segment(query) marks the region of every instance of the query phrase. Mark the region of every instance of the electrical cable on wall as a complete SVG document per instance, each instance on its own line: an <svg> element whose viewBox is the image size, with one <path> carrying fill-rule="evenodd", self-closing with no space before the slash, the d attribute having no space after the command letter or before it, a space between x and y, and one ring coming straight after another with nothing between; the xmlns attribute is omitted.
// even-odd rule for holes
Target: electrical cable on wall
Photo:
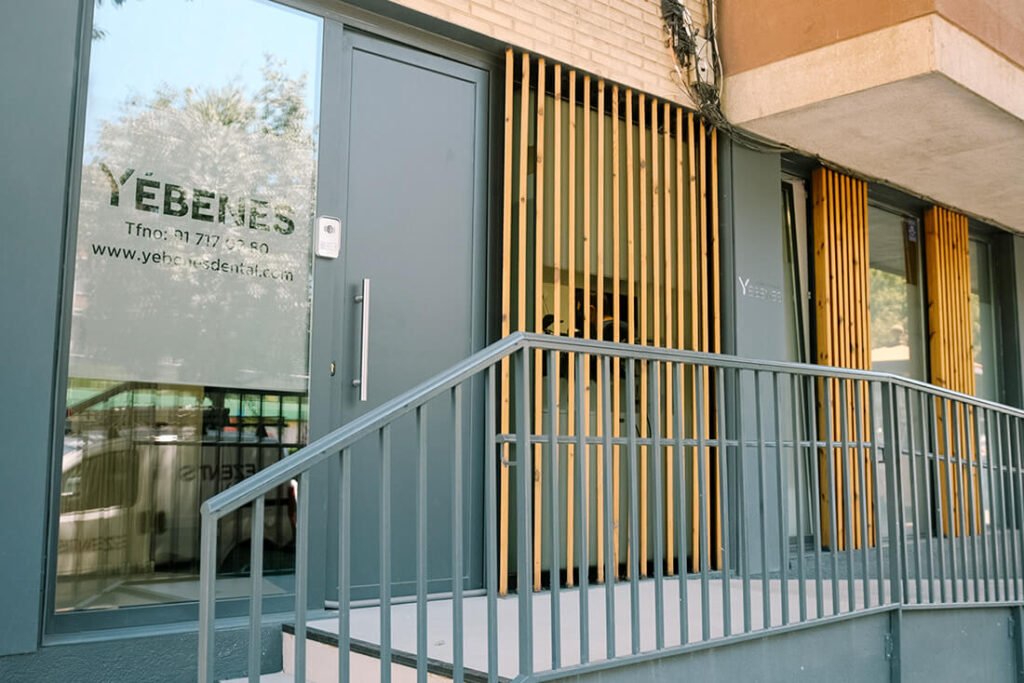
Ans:
<svg viewBox="0 0 1024 683"><path fill-rule="evenodd" d="M717 0L705 0L707 17L702 31L697 27L684 0L661 0L663 18L669 35L669 44L677 60L676 73L682 87L686 90L700 117L713 126L726 133L739 144L758 151L777 152L797 151L790 147L773 143L734 127L727 119L722 110L722 102L724 87L724 74L717 40Z"/></svg>

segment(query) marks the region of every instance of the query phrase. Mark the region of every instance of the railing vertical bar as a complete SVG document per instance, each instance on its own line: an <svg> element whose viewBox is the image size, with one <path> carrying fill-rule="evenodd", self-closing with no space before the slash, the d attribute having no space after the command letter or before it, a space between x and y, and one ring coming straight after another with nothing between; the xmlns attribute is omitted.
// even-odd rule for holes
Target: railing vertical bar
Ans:
<svg viewBox="0 0 1024 683"><path fill-rule="evenodd" d="M213 683L215 679L215 665L216 589L216 578L218 535L218 517L204 511L201 520L200 551L201 555L199 597L198 656L198 682L203 683Z"/></svg>
<svg viewBox="0 0 1024 683"><path fill-rule="evenodd" d="M837 486L836 457L835 452L836 448L833 431L832 395L836 386L835 380L826 379L823 383L824 407L823 411L826 434L825 446L826 454L827 503L829 516L830 548L832 616L840 614L839 576L838 557L839 550L837 514L839 510L839 503L837 499Z"/></svg>
<svg viewBox="0 0 1024 683"><path fill-rule="evenodd" d="M678 553L679 609L680 644L685 645L688 641L688 572L686 551L688 547L687 540L688 526L686 477L683 420L685 408L682 402L682 368L680 363L672 363L673 383L673 403L676 409L673 413L676 467L675 472L679 502L678 523L676 527Z"/></svg>
<svg viewBox="0 0 1024 683"><path fill-rule="evenodd" d="M248 676L250 683L257 683L261 675L261 653L263 582L263 549L265 506L265 496L261 496L252 502L250 541L250 604L249 627Z"/></svg>
<svg viewBox="0 0 1024 683"><path fill-rule="evenodd" d="M947 508L947 521L948 545L950 565L950 595L953 603L959 602L958 587L957 544L957 534L956 501L953 491L954 462L953 455L954 450L952 429L954 416L953 404L951 400L943 399L943 414L945 418L943 422L943 435L945 447L945 479Z"/></svg>
<svg viewBox="0 0 1024 683"><path fill-rule="evenodd" d="M589 382L589 373L584 374L589 365L589 356L585 365L584 354L578 352L575 356L575 416L575 483L578 494L576 498L576 520L579 527L577 538L580 642L580 663L587 663L589 659L589 536L587 481L585 472L589 462L589 450L586 444L586 435L584 414L587 404L584 399L584 381Z"/></svg>
<svg viewBox="0 0 1024 683"><path fill-rule="evenodd" d="M929 424L931 425L934 463L933 471L934 475L934 490L938 511L938 518L936 528L939 588L940 602L945 603L947 598L946 577L945 543L944 538L945 531L948 524L948 511L942 503L942 492L941 471L944 467L940 460L940 445L938 431L939 408L935 405L936 401L928 401L931 405L929 413Z"/></svg>
<svg viewBox="0 0 1024 683"><path fill-rule="evenodd" d="M960 554L960 567L962 571L961 585L962 601L969 601L969 588L967 538L968 534L966 510L967 500L965 493L965 487L964 476L966 461L963 450L963 440L965 425L960 417L963 414L961 410L962 404L954 404L952 412L951 428L953 435L954 453L956 460L956 470L957 490L956 495L960 534L958 540L958 546Z"/></svg>
<svg viewBox="0 0 1024 683"><path fill-rule="evenodd" d="M295 590L294 661L295 680L299 683L304 683L306 679L306 652L308 584L310 483L310 473L306 471L299 475L298 506L296 528Z"/></svg>
<svg viewBox="0 0 1024 683"><path fill-rule="evenodd" d="M811 448L809 452L810 468L810 481L812 485L808 491L808 510L812 523L814 539L815 567L815 592L816 618L821 619L824 615L824 602L822 572L822 543L820 482L818 434L817 378L812 376L806 376L807 390L810 397L807 404L810 414L808 418L811 440ZM819 493L812 497L813 492Z"/></svg>
<svg viewBox="0 0 1024 683"><path fill-rule="evenodd" d="M715 375L716 415L716 423L719 480L720 484L719 499L720 518L722 545L721 551L722 555L722 612L723 634L726 638L732 634L731 615L731 572L729 548L729 485L726 412L725 393L726 389L724 368L717 366Z"/></svg>
<svg viewBox="0 0 1024 683"><path fill-rule="evenodd" d="M803 522L804 507L803 502L803 483L805 476L803 455L801 421L800 417L803 404L801 400L803 393L801 389L801 383L798 375L792 374L790 378L791 404L793 439L794 481L796 510L797 565L798 587L799 619L800 623L807 622L807 604L804 527Z"/></svg>
<svg viewBox="0 0 1024 683"><path fill-rule="evenodd" d="M853 487L851 483L850 458L850 428L848 411L849 407L849 399L847 389L847 380L841 378L839 385L840 445L842 477L843 528L845 532L845 549L847 581L848 611L853 612L856 608L854 545L853 500L852 502Z"/></svg>
<svg viewBox="0 0 1024 683"><path fill-rule="evenodd" d="M904 527L905 523L902 500L902 479L900 475L903 443L900 437L899 404L900 393L895 385L885 382L878 384L883 403L882 427L885 440L882 462L885 466L887 490L887 519L889 527L889 602L900 604L905 601L906 591L905 575L907 563ZM873 475L873 502L875 513L875 534L878 577L877 582L879 605L884 600L881 526L879 520L880 516L878 466L874 448L876 441L872 435L872 447L870 462ZM874 409L873 390L869 388L871 429L875 429L876 417Z"/></svg>
<svg viewBox="0 0 1024 683"><path fill-rule="evenodd" d="M350 679L350 625L351 613L350 608L351 586L351 488L352 458L350 449L342 449L339 458L339 466L340 472L338 508L338 672L338 678L341 683L348 683ZM382 547L390 536L390 535L381 538ZM382 664L386 661L382 658L381 672L389 668Z"/></svg>
<svg viewBox="0 0 1024 683"><path fill-rule="evenodd" d="M999 426L998 417L994 411L988 411L988 468L989 472L988 483L988 503L991 509L992 527L992 566L993 596L997 601L1006 600L1006 594L1004 590L1004 576L1001 571L1006 562L1000 557L1001 549L1000 537L1004 535L995 520L995 480L998 475L998 464L995 457L998 452L998 432Z"/></svg>
<svg viewBox="0 0 1024 683"><path fill-rule="evenodd" d="M783 403L780 391L779 372L771 372L774 421L774 429L776 464L776 507L778 534L780 574L781 625L789 625L788 557L788 547L789 539L786 521L785 460L782 427L782 409Z"/></svg>
<svg viewBox="0 0 1024 683"><path fill-rule="evenodd" d="M532 593L530 580L532 568L532 534L530 512L533 498L532 494L533 470L531 462L532 446L530 442L530 349L525 347L517 353L516 374L516 408L515 412L516 428L517 534L517 575L519 651L519 676L527 676L533 673ZM587 566L581 563L581 568Z"/></svg>
<svg viewBox="0 0 1024 683"><path fill-rule="evenodd" d="M706 436L704 430L704 419L700 418L697 423L698 461L699 514L700 570L702 635L702 640L707 641L710 637L710 611L709 578L710 550L707 507L709 501L707 464L705 456L706 452ZM698 410L705 410L704 366L695 367L696 403Z"/></svg>
<svg viewBox="0 0 1024 683"><path fill-rule="evenodd" d="M553 670L561 667L561 563L560 464L560 446L558 442L560 415L560 405L558 399L558 378L560 374L560 356L558 351L550 350L547 353L547 388L549 412L548 454L546 460L548 470L545 476L548 483L549 533L551 551L549 572L550 594L551 644L551 661Z"/></svg>
<svg viewBox="0 0 1024 683"><path fill-rule="evenodd" d="M984 546L985 582L985 600L998 600L998 588L996 578L998 571L998 558L996 540L996 531L994 521L991 515L991 508L994 492L992 483L994 475L993 466L993 441L990 411L983 409L980 412L984 419L985 442L986 442L984 465L988 474L984 477L988 495L989 507L989 523Z"/></svg>
<svg viewBox="0 0 1024 683"><path fill-rule="evenodd" d="M1004 491L1010 500L1005 504L1004 526L1009 539L1010 548L1009 561L1011 580L1011 598L1015 601L1020 601L1018 563L1017 565L1019 537L1014 531L1016 525L1014 521L1015 517L1017 492L1014 483L1012 455L1012 445L1013 417L1005 414L1005 431L1006 441L1002 450L1005 473ZM980 505L974 505L972 509L972 530L976 532L978 526L977 522ZM974 477L972 472L970 487L974 490Z"/></svg>
<svg viewBox="0 0 1024 683"><path fill-rule="evenodd" d="M927 478L920 483L925 492L927 514L925 516L927 532L926 536L928 575L928 603L935 603L935 579L936 571L934 559L935 553L932 539L936 530L933 525L933 513L936 509L933 495L937 494L937 472L938 464L935 455L937 440L935 436L934 421L934 401L927 397L924 392L918 391L917 396L920 407L922 448L924 470L923 475ZM938 540L934 544L938 547Z"/></svg>
<svg viewBox="0 0 1024 683"><path fill-rule="evenodd" d="M999 582L999 559L997 537L998 530L993 517L990 527L991 531L989 535L991 549L989 571L986 579L991 581L991 600L1002 600ZM988 473L987 482L989 493L989 506L994 505L995 496L994 481L995 476L994 467L994 443L992 421L992 411L985 409L986 455Z"/></svg>
<svg viewBox="0 0 1024 683"><path fill-rule="evenodd" d="M981 555L981 568L980 572L981 584L981 592L977 594L979 600L990 601L988 544L987 540L989 536L986 521L983 516L981 523L980 535ZM983 410L975 409L973 415L973 442L979 480L983 479L983 471L984 465L982 453L980 446L981 436L980 432L983 419ZM982 485L980 480L978 495L980 499L984 498L984 492L979 489ZM979 506L984 505L983 500L979 500ZM987 451L985 459L987 461Z"/></svg>
<svg viewBox="0 0 1024 683"><path fill-rule="evenodd" d="M863 386L860 381L856 381L852 387L854 395L854 403L855 437L857 444L853 452L859 493L860 545L860 554L862 575L863 607L870 608L869 561L870 541L868 523L868 495L866 486L867 480L864 471L866 465L864 444L868 441L864 423Z"/></svg>
<svg viewBox="0 0 1024 683"><path fill-rule="evenodd" d="M761 371L754 369L754 388L757 448L758 489L759 503L758 510L760 521L760 546L762 602L762 628L767 629L771 627L771 593L769 577L767 542L768 537L767 514L767 498L765 468L765 446L761 394Z"/></svg>
<svg viewBox="0 0 1024 683"><path fill-rule="evenodd" d="M380 640L381 683L391 683L391 666L392 638L391 629L392 619L391 608L392 592L391 551L390 547L392 535L391 522L391 488L392 474L391 425L383 425L379 432L381 459L380 465L381 469L380 528L381 532L379 568L380 576ZM491 467L493 468L493 457L490 457ZM489 479L488 483L493 487L494 482ZM493 449L487 452L493 456ZM493 375L493 367L489 370Z"/></svg>
<svg viewBox="0 0 1024 683"><path fill-rule="evenodd" d="M496 405L496 367L492 365L487 368L485 391L485 423L486 455L485 459L486 535L487 553L486 557L487 589L487 673L489 683L498 683L498 638L497 597L499 589L498 581L497 504L497 480Z"/></svg>
<svg viewBox="0 0 1024 683"><path fill-rule="evenodd" d="M611 390L613 379L611 373L611 358L605 354L602 358L601 373L604 380L601 384L602 430L603 485L605 493L602 513L604 525L605 548L604 557L605 610L606 614L606 642L608 659L615 658L615 579L616 575L615 556L611 549L614 545L613 503L616 492L613 486L612 438L613 432Z"/></svg>
<svg viewBox="0 0 1024 683"><path fill-rule="evenodd" d="M1006 500L1005 461L1003 451L1003 414L996 412L996 424L997 428L996 443L994 450L996 454L999 474L999 507L1000 511L1003 561L1003 600L1009 600L1010 561L1009 557L1010 551L1009 528L1007 524ZM995 505L995 499L992 504Z"/></svg>
<svg viewBox="0 0 1024 683"><path fill-rule="evenodd" d="M976 422L973 418L974 406L967 404L963 404L963 423L960 440L966 453L962 459L966 462L963 467L966 474L967 504L969 525L964 529L969 529L968 538L964 540L969 544L970 558L970 572L965 568L965 574L969 574L972 579L971 583L972 589L971 596L971 602L981 602L977 545L978 543L979 519L977 513L981 507L974 484L977 453L973 446L973 435L976 430Z"/></svg>
<svg viewBox="0 0 1024 683"><path fill-rule="evenodd" d="M751 555L749 543L746 478L747 464L747 432L742 388L743 378L743 371L738 368L735 372L735 379L739 400L738 433L739 446L737 458L737 490L739 491L737 517L740 552L738 557L740 563L743 622L744 633L749 633L752 629L751 583L750 560Z"/></svg>
<svg viewBox="0 0 1024 683"><path fill-rule="evenodd" d="M463 526L463 438L462 383L452 387L451 398L453 429L452 498L452 604L453 681L461 683L464 679L463 558L464 531Z"/></svg>
<svg viewBox="0 0 1024 683"><path fill-rule="evenodd" d="M1010 469L1010 485L1012 492L1011 516L1014 542L1014 599L1018 601L1022 600L1021 583L1021 550L1022 540L1019 535L1020 531L1020 513L1022 492L1020 484L1019 439L1019 419L1010 415L1009 419L1009 442L1007 446ZM980 458L977 449L975 449L976 459Z"/></svg>
<svg viewBox="0 0 1024 683"><path fill-rule="evenodd" d="M906 595L906 568L902 563L906 561L906 536L903 530L906 525L903 515L902 441L899 429L899 395L891 384L867 382L867 424L864 428L867 444L867 457L864 461L865 473L871 492L871 518L873 522L874 559L878 573L874 582L880 605L895 601L893 595ZM889 558L890 580L889 599L886 598L882 545L882 509L879 490L878 414L874 408L874 386L879 386L879 393L888 403L888 410L883 408L890 422L888 429L883 426L886 447L891 450L891 457L886 460L884 450L882 461L885 466L886 480L892 484L886 499L887 504L886 517L889 524Z"/></svg>
<svg viewBox="0 0 1024 683"><path fill-rule="evenodd" d="M1014 535L1011 530L1010 517L1012 510L1012 494L1011 469L1007 452L1010 440L1010 416L1004 413L1000 413L1000 434L999 445L1001 493L1000 500L1004 541L1004 548L1006 571L1006 600L1016 600L1016 589L1015 542Z"/></svg>
<svg viewBox="0 0 1024 683"><path fill-rule="evenodd" d="M626 404L627 408L626 417L627 445L629 464L629 525L628 538L629 552L630 604L631 651L635 655L640 651L639 609L639 573L640 569L639 548L639 510L638 455L636 409L636 362L632 356L627 359L626 370Z"/></svg>
<svg viewBox="0 0 1024 683"><path fill-rule="evenodd" d="M427 455L427 405L421 405L416 408L415 417L418 444L417 465L417 529L416 552L417 563L416 580L416 638L417 680L421 683L426 683L428 675L427 668L428 664L427 649L428 645L427 622L427 574L428 570L427 543L427 519L428 511L427 496L428 492L427 481L428 470ZM517 447L523 442L519 441Z"/></svg>
<svg viewBox="0 0 1024 683"><path fill-rule="evenodd" d="M1013 434L1010 450L1015 471L1012 484L1016 493L1014 509L1014 534L1018 545L1016 554L1018 591L1018 600L1021 600L1020 591L1024 588L1021 584L1021 575L1024 571L1024 543L1020 537L1022 520L1024 520L1024 468L1022 468L1022 459L1021 442L1022 434L1020 418L1012 418Z"/></svg>
<svg viewBox="0 0 1024 683"><path fill-rule="evenodd" d="M650 361L648 370L649 382L648 386L649 396L648 405L652 408L649 416L652 438L650 471L653 475L653 495L652 500L654 527L654 578L655 600L655 640L658 651L664 649L664 587L663 583L664 565L664 483L663 479L664 463L664 452L661 428L661 390L660 386L661 366L658 361Z"/></svg>
<svg viewBox="0 0 1024 683"><path fill-rule="evenodd" d="M922 592L922 538L919 506L918 475L917 477L918 463L917 452L915 440L915 428L913 392L909 388L901 387L906 407L908 439L911 499L912 510L911 515L914 533L913 540L915 571L915 601L919 604L924 602ZM909 593L905 591L903 600L908 600ZM905 549L903 558L907 557Z"/></svg>

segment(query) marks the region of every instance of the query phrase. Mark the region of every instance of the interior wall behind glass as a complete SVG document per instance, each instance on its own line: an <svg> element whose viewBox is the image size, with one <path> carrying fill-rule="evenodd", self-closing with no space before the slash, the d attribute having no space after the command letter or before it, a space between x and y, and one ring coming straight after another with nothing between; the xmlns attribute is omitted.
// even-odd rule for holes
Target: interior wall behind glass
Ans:
<svg viewBox="0 0 1024 683"><path fill-rule="evenodd" d="M56 608L60 611L183 601L195 598L201 501L280 459L306 442L312 219L315 201L322 20L275 4L251 0L96 1L92 34L73 289L57 553ZM268 568L286 571L292 562L294 494L286 486L268 499L266 526ZM248 552L248 510L226 521L217 558L224 572L243 570Z"/></svg>
<svg viewBox="0 0 1024 683"><path fill-rule="evenodd" d="M970 262L972 339L976 396L997 402L1001 399L997 361L999 357L998 344L999 335L997 318L992 286L990 245L988 241L973 238L969 243Z"/></svg>
<svg viewBox="0 0 1024 683"><path fill-rule="evenodd" d="M926 343L924 316L924 285L921 266L922 237L918 221L869 205L868 214L869 236L870 312L872 369L923 381L927 380Z"/></svg>

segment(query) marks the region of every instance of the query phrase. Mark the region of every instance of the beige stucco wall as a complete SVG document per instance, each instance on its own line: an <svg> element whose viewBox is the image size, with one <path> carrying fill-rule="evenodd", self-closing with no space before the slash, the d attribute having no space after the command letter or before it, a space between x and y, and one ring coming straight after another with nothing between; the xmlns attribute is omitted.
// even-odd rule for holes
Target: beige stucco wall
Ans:
<svg viewBox="0 0 1024 683"><path fill-rule="evenodd" d="M689 100L675 78L675 60L668 46L658 0L394 0L398 4L491 37L511 46L532 52L676 103L687 104ZM703 25L705 13L702 0L686 0L695 21Z"/></svg>
<svg viewBox="0 0 1024 683"><path fill-rule="evenodd" d="M935 0L938 13L948 20L1018 65L1024 67L1024 0Z"/></svg>
<svg viewBox="0 0 1024 683"><path fill-rule="evenodd" d="M955 25L1019 65L1024 65L1024 0L856 0L721 0L719 7L719 22L723 60L727 76L737 74L833 44L875 32L928 15L936 15Z"/></svg>

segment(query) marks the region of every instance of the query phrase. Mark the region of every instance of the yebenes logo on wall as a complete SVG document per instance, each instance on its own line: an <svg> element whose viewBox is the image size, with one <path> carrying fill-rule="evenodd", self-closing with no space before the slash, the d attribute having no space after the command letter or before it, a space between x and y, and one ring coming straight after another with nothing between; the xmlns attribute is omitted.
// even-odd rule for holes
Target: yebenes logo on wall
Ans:
<svg viewBox="0 0 1024 683"><path fill-rule="evenodd" d="M257 103L235 87L207 92L159 93L151 102L129 106L117 120L103 122L86 152L81 191L70 364L72 377L298 391L306 390L310 300L311 230L315 191L315 142L311 123L300 98L282 102L288 93Z"/></svg>

